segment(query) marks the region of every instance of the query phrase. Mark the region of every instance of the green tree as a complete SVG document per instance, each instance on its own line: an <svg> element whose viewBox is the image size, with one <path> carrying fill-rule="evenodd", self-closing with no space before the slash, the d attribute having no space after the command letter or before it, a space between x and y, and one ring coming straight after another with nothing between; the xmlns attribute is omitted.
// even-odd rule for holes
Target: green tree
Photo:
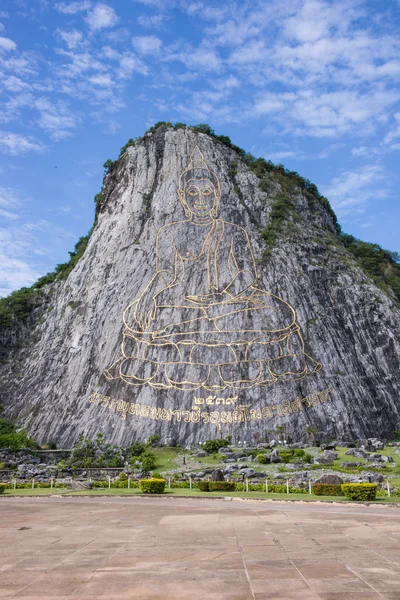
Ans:
<svg viewBox="0 0 400 600"><path fill-rule="evenodd" d="M122 147L121 146L119 157L120 157L124 154L128 147L135 146L135 140L131 138L130 138L126 144Z"/></svg>
<svg viewBox="0 0 400 600"><path fill-rule="evenodd" d="M193 126L193 130L197 132L206 134L211 136L215 136L215 132L210 126L210 125L202 123L203 124L200 124Z"/></svg>
<svg viewBox="0 0 400 600"><path fill-rule="evenodd" d="M284 439L284 435L286 431L286 425L283 424L281 425L276 426L276 431L279 435L281 443Z"/></svg>
<svg viewBox="0 0 400 600"><path fill-rule="evenodd" d="M105 174L108 174L113 167L115 163L116 162L110 159L107 159L103 165L104 171L105 169Z"/></svg>
<svg viewBox="0 0 400 600"><path fill-rule="evenodd" d="M312 442L314 443L314 442L319 431L319 430L317 427L309 425L304 429L304 433L310 437Z"/></svg>

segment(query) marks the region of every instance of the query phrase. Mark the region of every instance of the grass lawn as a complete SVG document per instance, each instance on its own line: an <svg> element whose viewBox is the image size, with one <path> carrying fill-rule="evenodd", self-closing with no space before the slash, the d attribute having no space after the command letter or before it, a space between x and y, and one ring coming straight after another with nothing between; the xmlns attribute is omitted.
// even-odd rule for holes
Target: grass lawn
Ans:
<svg viewBox="0 0 400 600"><path fill-rule="evenodd" d="M183 456L188 457L188 452L181 448L173 447L158 447L149 449L155 455L156 459L156 470L161 471L167 471L180 468L183 463Z"/></svg>
<svg viewBox="0 0 400 600"><path fill-rule="evenodd" d="M346 498L338 496L328 496L324 497L307 494L293 494L271 493L267 494L263 492L202 492L198 490L182 489L166 489L164 496L169 497L174 496L197 497L207 498L208 497L221 498L225 497L255 499L275 499L299 501L328 501L341 502L345 501L350 502ZM42 489L38 489L6 490L2 496L42 496L47 495L90 496L119 496L142 495L139 489L115 488L110 488L74 492L66 489ZM374 503L381 504L391 502L400 503L400 497L378 498Z"/></svg>

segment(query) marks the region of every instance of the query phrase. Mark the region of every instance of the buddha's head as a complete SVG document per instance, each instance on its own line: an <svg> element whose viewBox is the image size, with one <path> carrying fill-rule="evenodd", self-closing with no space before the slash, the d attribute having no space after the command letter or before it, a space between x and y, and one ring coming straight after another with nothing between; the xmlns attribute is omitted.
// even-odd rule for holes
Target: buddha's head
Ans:
<svg viewBox="0 0 400 600"><path fill-rule="evenodd" d="M183 206L186 217L194 217L201 220L210 217L214 219L218 214L218 209L220 197L220 185L218 177L208 167L200 150L197 146L192 154L188 168L181 174L179 182L178 193Z"/></svg>

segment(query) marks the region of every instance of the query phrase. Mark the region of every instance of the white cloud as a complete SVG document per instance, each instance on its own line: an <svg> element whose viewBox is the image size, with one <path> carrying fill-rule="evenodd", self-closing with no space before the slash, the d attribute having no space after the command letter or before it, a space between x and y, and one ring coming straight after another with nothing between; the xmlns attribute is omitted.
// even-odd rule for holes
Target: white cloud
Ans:
<svg viewBox="0 0 400 600"><path fill-rule="evenodd" d="M30 89L31 86L26 82L19 78L13 75L11 75L4 80L3 84L5 89L11 92L20 92L27 89Z"/></svg>
<svg viewBox="0 0 400 600"><path fill-rule="evenodd" d="M113 8L105 4L99 3L87 14L86 20L89 26L92 31L98 31L105 28L109 28L115 26L119 21L119 19L115 12Z"/></svg>
<svg viewBox="0 0 400 600"><path fill-rule="evenodd" d="M57 29L57 33L61 38L67 45L69 49L73 49L80 45L82 41L83 37L82 33L76 30L68 31L58 30Z"/></svg>
<svg viewBox="0 0 400 600"><path fill-rule="evenodd" d="M345 90L316 94L312 91L301 91L280 94L274 93L261 94L255 104L251 112L258 116L269 115L283 126L282 133L293 132L297 134L319 137L330 137L339 136L352 130L364 134L372 132L381 118L384 118L389 108L400 100L400 92L378 89L364 94ZM359 130L362 123L363 129Z"/></svg>
<svg viewBox="0 0 400 600"><path fill-rule="evenodd" d="M384 142L384 144L391 144L395 139L400 138L400 112L399 112L394 115L395 123L395 125L391 126L391 128L385 137Z"/></svg>
<svg viewBox="0 0 400 600"><path fill-rule="evenodd" d="M13 291L19 288L32 285L39 277L39 273L29 265L27 261L13 257L7 249L0 247L0 297L6 297Z"/></svg>
<svg viewBox="0 0 400 600"><path fill-rule="evenodd" d="M385 178L385 173L383 167L379 165L374 164L364 166L354 171L347 171L332 179L328 186L320 186L322 192L328 197L334 208L341 216L355 213L363 213L371 200L383 199L388 196L387 187L381 183Z"/></svg>
<svg viewBox="0 0 400 600"><path fill-rule="evenodd" d="M75 14L79 12L86 11L90 8L91 4L90 0L84 0L80 1L72 2L68 3L62 2L55 4L55 9L62 13L67 14Z"/></svg>
<svg viewBox="0 0 400 600"><path fill-rule="evenodd" d="M35 100L34 105L40 114L37 122L40 127L47 131L52 138L56 140L63 139L70 136L75 129L81 124L81 117L69 109L66 104L59 102L56 104L52 103L48 98L42 97Z"/></svg>
<svg viewBox="0 0 400 600"><path fill-rule="evenodd" d="M298 154L296 152L292 151L279 151L281 152L276 152L268 153L268 159L274 162L277 162L281 160L286 158L290 158L294 157L298 158Z"/></svg>
<svg viewBox="0 0 400 600"><path fill-rule="evenodd" d="M19 215L15 212L19 205L19 201L15 192L10 188L0 186L0 215L6 218L10 219L15 220L19 219Z"/></svg>
<svg viewBox="0 0 400 600"><path fill-rule="evenodd" d="M30 136L26 136L19 134L8 132L0 132L0 151L4 153L8 153L12 155L18 155L30 152L42 152L45 147L41 142Z"/></svg>
<svg viewBox="0 0 400 600"><path fill-rule="evenodd" d="M89 81L93 84L97 86L104 87L110 87L113 83L113 81L109 74L99 74L93 76L89 78Z"/></svg>
<svg viewBox="0 0 400 600"><path fill-rule="evenodd" d="M119 61L119 69L117 70L117 74L120 79L129 79L134 72L138 72L146 76L149 72L148 67L143 63L141 59L136 56L131 52L120 53L109 46L103 48L104 55L111 60Z"/></svg>
<svg viewBox="0 0 400 600"><path fill-rule="evenodd" d="M212 48L199 46L198 48L185 47L181 52L173 52L166 56L166 60L171 61L175 60L181 62L191 69L208 72L219 71L222 66L222 61L217 51Z"/></svg>
<svg viewBox="0 0 400 600"><path fill-rule="evenodd" d="M76 240L76 236L63 228L55 226L54 223L41 219L42 220L24 222L0 228L0 295L6 296L14 290L24 286L28 286L32 284L42 275L54 269L54 250L59 242L66 239Z"/></svg>
<svg viewBox="0 0 400 600"><path fill-rule="evenodd" d="M132 43L134 47L139 53L144 55L149 54L157 54L160 50L162 43L158 37L154 36L139 36L132 39Z"/></svg>
<svg viewBox="0 0 400 600"><path fill-rule="evenodd" d="M160 29L164 26L164 22L165 22L167 18L165 14L160 13L155 15L139 15L137 20L139 24L144 28L152 29Z"/></svg>
<svg viewBox="0 0 400 600"><path fill-rule="evenodd" d="M12 40L8 38L0 36L0 50L10 51L12 50L16 50L17 47L15 42Z"/></svg>

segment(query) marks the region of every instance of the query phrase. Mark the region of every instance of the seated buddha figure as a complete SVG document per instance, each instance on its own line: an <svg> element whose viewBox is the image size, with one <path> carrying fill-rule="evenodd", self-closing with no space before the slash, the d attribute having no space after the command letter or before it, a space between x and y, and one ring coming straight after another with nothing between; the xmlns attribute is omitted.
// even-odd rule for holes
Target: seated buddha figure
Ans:
<svg viewBox="0 0 400 600"><path fill-rule="evenodd" d="M125 309L123 317L124 330L120 358L104 372L107 379L121 379L131 385L148 385L156 389L178 388L184 390L204 389L210 391L272 385L281 379L298 379L319 369L321 365L305 354L303 340L294 309L284 300L258 286L255 262L248 235L242 227L219 218L218 213L221 192L219 178L208 167L197 146L188 167L180 176L178 192L186 219L164 225L158 232L156 242L156 270L142 294Z"/></svg>

